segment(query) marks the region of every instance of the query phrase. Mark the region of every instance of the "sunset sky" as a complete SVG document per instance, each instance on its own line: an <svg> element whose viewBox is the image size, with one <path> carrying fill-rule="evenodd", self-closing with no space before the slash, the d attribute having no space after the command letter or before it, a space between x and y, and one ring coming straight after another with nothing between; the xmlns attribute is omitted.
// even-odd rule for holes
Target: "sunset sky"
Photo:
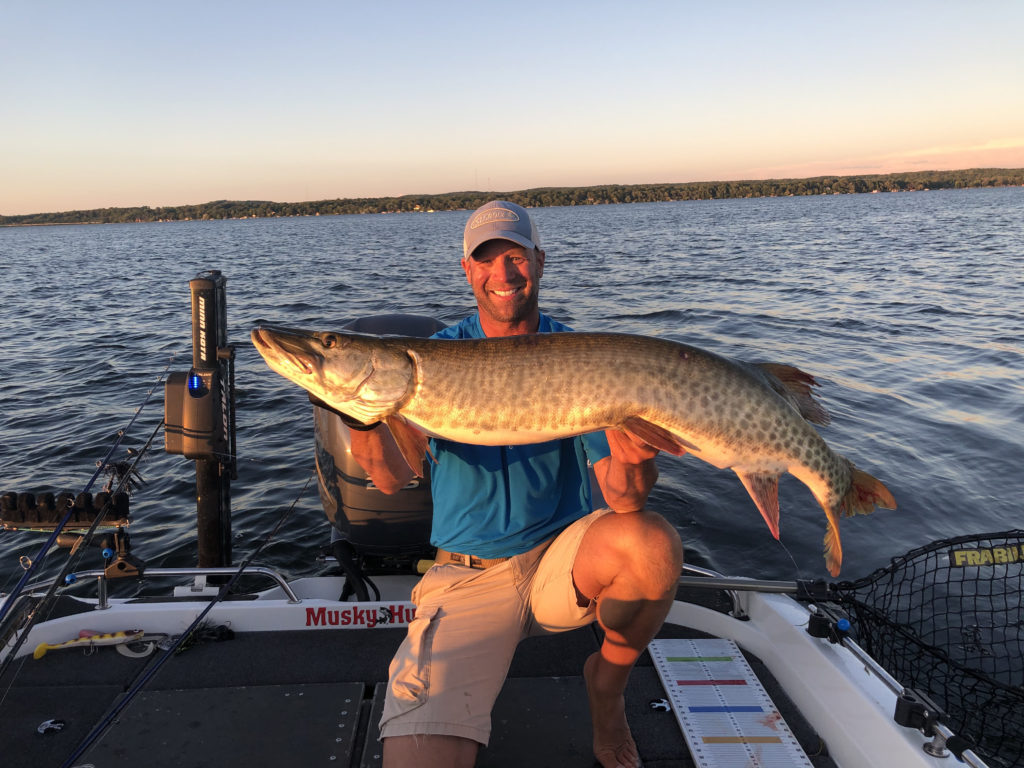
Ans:
<svg viewBox="0 0 1024 768"><path fill-rule="evenodd" d="M139 2L4 0L0 17L0 215L105 207L179 205L219 199L293 201L475 190L508 191L534 187L796 177L978 167L1024 167L1024 2L685 2L377 2Z"/></svg>

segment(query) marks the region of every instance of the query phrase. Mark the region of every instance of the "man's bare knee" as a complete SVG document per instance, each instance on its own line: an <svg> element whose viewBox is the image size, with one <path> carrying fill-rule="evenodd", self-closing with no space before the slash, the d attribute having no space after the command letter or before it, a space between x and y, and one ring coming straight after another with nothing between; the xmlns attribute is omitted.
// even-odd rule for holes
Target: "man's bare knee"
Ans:
<svg viewBox="0 0 1024 768"><path fill-rule="evenodd" d="M586 535L579 550L573 572L574 580L579 591L588 598L595 597L613 584L617 584L619 595L644 599L659 599L673 591L682 566L683 556L682 544L677 530L657 513L642 511L632 513L608 514L596 521Z"/></svg>
<svg viewBox="0 0 1024 768"><path fill-rule="evenodd" d="M634 582L634 586L646 599L656 599L669 591L673 592L682 567L683 557L682 543L678 531L659 514L650 512L638 513L632 525L625 526L618 542L623 559L620 580L624 577Z"/></svg>

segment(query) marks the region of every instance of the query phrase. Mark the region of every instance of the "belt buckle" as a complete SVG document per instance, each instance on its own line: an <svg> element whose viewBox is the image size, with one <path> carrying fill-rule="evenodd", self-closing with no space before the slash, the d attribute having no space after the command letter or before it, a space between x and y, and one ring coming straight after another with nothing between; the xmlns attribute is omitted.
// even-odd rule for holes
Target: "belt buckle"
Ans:
<svg viewBox="0 0 1024 768"><path fill-rule="evenodd" d="M450 558L462 566L478 569L486 569L481 558L467 554L459 553L451 553Z"/></svg>

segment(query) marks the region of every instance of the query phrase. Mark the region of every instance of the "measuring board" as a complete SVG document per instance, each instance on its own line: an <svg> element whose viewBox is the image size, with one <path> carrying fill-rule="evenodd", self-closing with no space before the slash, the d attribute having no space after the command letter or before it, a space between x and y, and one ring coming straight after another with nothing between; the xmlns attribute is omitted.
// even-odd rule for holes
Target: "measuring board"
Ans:
<svg viewBox="0 0 1024 768"><path fill-rule="evenodd" d="M735 643L724 639L658 639L651 642L648 648L696 764L700 768L712 768L724 766L746 766L790 768L796 766L812 767L811 763Z"/></svg>

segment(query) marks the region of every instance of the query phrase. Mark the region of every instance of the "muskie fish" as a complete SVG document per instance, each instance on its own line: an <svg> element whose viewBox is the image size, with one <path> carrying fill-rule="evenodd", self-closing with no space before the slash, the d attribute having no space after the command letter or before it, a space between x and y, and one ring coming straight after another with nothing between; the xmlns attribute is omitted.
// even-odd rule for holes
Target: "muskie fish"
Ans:
<svg viewBox="0 0 1024 768"><path fill-rule="evenodd" d="M559 333L467 340L444 340L311 331L261 326L252 330L252 342L270 367L324 402L364 423L386 422L410 466L421 475L427 435L473 444L502 445L535 443L616 427L674 455L689 453L717 467L732 469L740 478L775 537L779 537L778 478L787 471L807 485L827 515L824 555L830 574L837 576L842 558L838 523L839 515L868 514L877 506L895 509L895 500L885 485L830 449L810 423L827 424L827 412L812 396L813 377L789 366L738 362L692 346L657 338L615 333Z"/></svg>

